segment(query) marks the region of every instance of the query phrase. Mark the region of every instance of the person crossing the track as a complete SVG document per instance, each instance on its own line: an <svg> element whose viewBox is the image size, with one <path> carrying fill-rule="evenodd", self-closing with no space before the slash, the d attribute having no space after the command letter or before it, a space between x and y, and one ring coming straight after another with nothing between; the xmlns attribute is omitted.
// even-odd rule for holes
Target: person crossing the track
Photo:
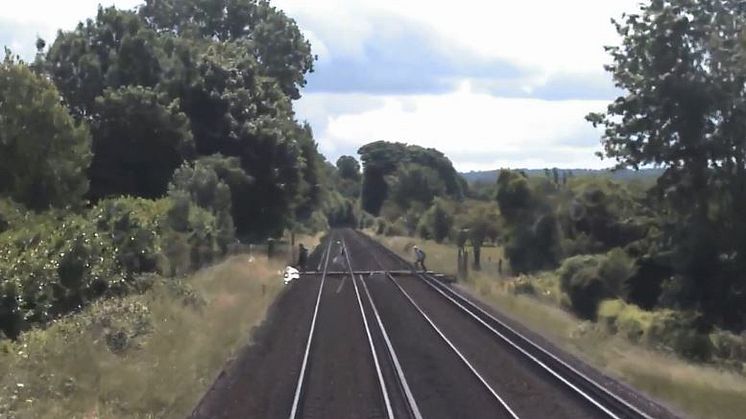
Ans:
<svg viewBox="0 0 746 419"><path fill-rule="evenodd" d="M427 271L427 269L425 265L425 260L426 256L425 252L416 245L414 245L413 248L416 257L415 266L416 267L419 265L423 271Z"/></svg>
<svg viewBox="0 0 746 419"><path fill-rule="evenodd" d="M299 243L299 252L297 265L297 269L302 272L305 272L308 258L308 251L306 247L305 247L303 243Z"/></svg>

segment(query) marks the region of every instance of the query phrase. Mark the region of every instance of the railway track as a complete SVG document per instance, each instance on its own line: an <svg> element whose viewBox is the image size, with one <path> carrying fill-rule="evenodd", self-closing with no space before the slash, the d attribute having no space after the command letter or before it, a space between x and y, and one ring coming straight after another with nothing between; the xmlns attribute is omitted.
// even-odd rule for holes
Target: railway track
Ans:
<svg viewBox="0 0 746 419"><path fill-rule="evenodd" d="M443 283L432 275L415 272L411 264L400 256L376 241L360 232L352 233L377 251L371 252L379 267L386 265L393 269L410 269L414 276L458 310L471 319L509 349L520 355L527 363L531 363L538 370L560 383L567 391L586 403L596 411L599 417L620 418L651 419L652 416L613 393L588 376L537 344L517 330L496 317L453 288ZM417 304L393 275L389 274L387 276L413 305ZM388 262L383 264L382 259Z"/></svg>
<svg viewBox="0 0 746 419"><path fill-rule="evenodd" d="M304 354L298 379L297 378L296 388L289 418L293 419L297 417L299 413L303 396L307 381L306 376L311 347L313 340L319 309L322 293L325 283L332 242L332 236L330 236L325 252L322 255L319 265L323 264L323 271L312 318Z"/></svg>
<svg viewBox="0 0 746 419"><path fill-rule="evenodd" d="M401 418L422 419L421 415L404 376L395 351L391 345L386 331L369 296L366 300L361 291L364 282L355 275L343 238L336 240L337 236L333 234L329 237L324 256L318 267L321 271L321 278L302 363L296 384L296 391L288 418L316 418L339 417L384 418L388 419ZM341 316L352 316L354 310L357 328L364 331L363 337L367 345L364 355L359 350L356 354L357 362L353 361L348 364L324 369L317 366L329 361L329 351L318 348L324 339L318 329L324 315ZM367 374L355 374L360 381L346 380L353 387L347 389L354 394L367 393L365 397L329 397L345 392L341 387L326 386L342 376L345 368L356 365L361 370L360 363L370 368ZM336 283L331 283L328 274L331 260L339 269L340 262L345 265L348 276L335 278ZM364 375L375 375L375 386L365 382ZM336 305L347 309L333 311L327 306ZM337 343L336 347L344 351L350 348ZM318 382L314 390L314 381ZM360 338L355 339L359 345Z"/></svg>
<svg viewBox="0 0 746 419"><path fill-rule="evenodd" d="M671 418L676 417L653 403L620 390L646 408L644 412L526 336L517 328L439 279L434 272L415 272L410 263L378 242L358 231L334 229L312 253L309 263L311 270L284 290L254 341L236 360L229 363L192 414L192 418L364 418L368 419L533 418Z"/></svg>
<svg viewBox="0 0 746 419"><path fill-rule="evenodd" d="M487 381L473 364L417 303L403 289L392 286L397 284L392 278L392 283L385 282L388 275L380 273L385 266L374 253L368 252L359 246L355 246L357 251L347 253L367 256L357 259L357 269L373 268L365 281L360 274L358 279L383 329L386 321L394 328L394 336L388 340L390 346L399 347L404 356L403 371L404 376L410 375L416 383L412 394L413 398L422 400L422 411L427 418L473 417L488 418L519 418L491 383ZM384 312L389 312L381 315L376 305L376 299L385 305ZM423 359L431 358L430 371L424 371ZM406 304L407 312L393 313L392 308L401 310ZM373 292L369 289L369 285L374 288ZM372 294L379 294L377 299ZM416 338L411 340L413 334Z"/></svg>

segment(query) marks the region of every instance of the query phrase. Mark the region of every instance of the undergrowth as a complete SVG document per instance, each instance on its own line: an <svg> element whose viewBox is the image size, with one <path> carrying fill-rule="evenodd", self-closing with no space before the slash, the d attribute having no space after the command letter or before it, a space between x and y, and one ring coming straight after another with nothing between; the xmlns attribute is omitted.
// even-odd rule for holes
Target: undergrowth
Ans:
<svg viewBox="0 0 746 419"><path fill-rule="evenodd" d="M21 335L18 341L3 341L0 348L0 418L182 418L187 416L232 354L248 342L249 331L261 322L267 309L282 287L277 273L284 261L268 262L265 257L251 258L241 254L185 279L164 279L152 277L153 285L142 294L97 301L80 312L53 322L48 328L31 330Z"/></svg>

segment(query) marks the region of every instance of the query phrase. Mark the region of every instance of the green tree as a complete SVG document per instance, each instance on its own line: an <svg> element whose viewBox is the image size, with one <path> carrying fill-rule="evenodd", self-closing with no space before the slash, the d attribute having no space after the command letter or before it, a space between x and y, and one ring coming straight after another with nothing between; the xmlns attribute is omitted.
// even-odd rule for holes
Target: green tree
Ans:
<svg viewBox="0 0 746 419"><path fill-rule="evenodd" d="M439 243L448 237L454 224L454 220L452 215L448 210L446 202L440 198L436 198L432 206L423 214L418 227L421 236L425 238L431 238Z"/></svg>
<svg viewBox="0 0 746 419"><path fill-rule="evenodd" d="M232 214L231 190L227 184L219 178L210 161L204 162L199 161L193 164L186 163L176 170L169 185L169 193L177 202L181 194L187 194L193 203L211 212L215 217L218 229L217 234L217 241L223 253L227 252L228 247L235 239L235 229Z"/></svg>
<svg viewBox="0 0 746 419"><path fill-rule="evenodd" d="M442 153L434 149L427 149L417 146L382 141L378 141L363 146L358 150L363 164L363 177L361 197L362 206L364 210L374 215L379 215L384 203L389 196L390 186L387 177L395 182L402 176L410 178L400 185L410 189L412 178L427 179L427 187L420 190L415 191L418 197L416 200L429 206L432 200L426 198L434 190L457 200L463 200L466 187L465 180L456 172L451 163Z"/></svg>
<svg viewBox="0 0 746 419"><path fill-rule="evenodd" d="M37 67L50 74L79 119L88 119L95 125L100 116L96 113L97 98L105 96L105 91L140 86L164 96L163 105L173 105L187 116L198 156L220 155L240 158L242 169L253 181L240 192L241 200L233 192L236 228L241 236L259 238L278 233L295 219L307 219L320 204L320 185L317 179L321 160L309 127L296 122L292 106L292 98L297 98L313 62L309 45L293 20L264 1L240 0L221 1L185 0L181 1L149 1L139 9L139 13L100 8L96 17L78 25L74 31L60 33L45 57L38 60ZM180 164L183 156L163 156L168 161L176 161L174 168ZM162 192L164 183L158 182L157 189Z"/></svg>
<svg viewBox="0 0 746 419"><path fill-rule="evenodd" d="M501 213L508 223L516 223L531 218L534 208L534 198L527 178L523 174L504 169L500 171L497 183L497 200Z"/></svg>
<svg viewBox="0 0 746 419"><path fill-rule="evenodd" d="M295 219L300 222L308 221L314 211L320 207L323 197L323 166L325 162L325 158L318 150L318 144L314 141L312 129L308 123L304 123L302 126L298 126L295 131L296 133L295 138L299 145L302 162L301 171L301 175L293 206Z"/></svg>
<svg viewBox="0 0 746 419"><path fill-rule="evenodd" d="M85 172L90 163L90 135L86 124L76 123L64 105L59 102L60 94L50 81L33 73L27 65L14 59L7 50L6 56L0 66L0 180L0 193L34 210L41 210L78 204L88 189L88 182Z"/></svg>
<svg viewBox="0 0 746 419"><path fill-rule="evenodd" d="M82 22L72 31L66 32L60 31L45 57L37 62L37 66L50 74L66 102L78 119L92 117L96 99L108 88L116 89L127 85L154 87L162 78L165 57L162 40L155 31L151 30L134 12L99 7L96 18Z"/></svg>
<svg viewBox="0 0 746 419"><path fill-rule="evenodd" d="M171 32L186 37L200 38L225 42L240 42L261 66L263 73L276 80L283 92L292 99L300 99L300 89L306 85L305 74L312 71L315 58L311 53L311 45L304 37L294 20L289 17L265 0L146 0L145 5L140 9L140 13L152 27L161 32Z"/></svg>
<svg viewBox="0 0 746 419"><path fill-rule="evenodd" d="M89 172L91 183L90 197L96 199L111 196L127 195L149 198L156 198L164 195L174 170L184 161L194 157L194 144L186 115L180 111L178 101L168 102L165 97L147 88L139 87L128 87L115 90L106 90L102 96L96 99L95 113L96 117L92 127L94 156Z"/></svg>
<svg viewBox="0 0 746 419"><path fill-rule="evenodd" d="M361 196L361 203L364 210L374 215L379 215L382 206L388 196L389 188L385 178L387 176L394 172L403 158L405 153L405 148L403 144L397 143L390 143L382 141L378 141L366 145L360 148L358 152L363 163L363 176Z"/></svg>
<svg viewBox="0 0 746 419"><path fill-rule="evenodd" d="M646 210L640 203L644 197L635 193L623 184L607 179L597 179L589 178L574 182L569 192L565 191L566 199L558 204L557 214L563 224L565 239L578 241L567 249L568 255L584 253L593 253L627 245L644 237L651 222ZM574 245L587 240L589 246Z"/></svg>
<svg viewBox="0 0 746 419"><path fill-rule="evenodd" d="M523 273L555 267L561 257L561 230L552 204L547 195L548 192L557 192L554 187L542 193L537 193L533 187L546 189L546 185L553 185L549 180L542 179L532 185L525 174L505 170L501 170L497 184L497 201L501 214L506 222L507 238L505 250L506 255L510 260L513 271L517 273Z"/></svg>
<svg viewBox="0 0 746 419"><path fill-rule="evenodd" d="M336 166L339 172L340 177L344 179L356 180L360 179L360 164L354 157L350 156L342 156L336 161Z"/></svg>
<svg viewBox="0 0 746 419"><path fill-rule="evenodd" d="M493 203L487 203L475 202L468 204L468 210L459 217L458 223L462 229L466 230L469 241L473 248L473 265L475 270L481 269L481 249L486 239L496 240L500 232L500 224L499 226L500 215L498 207Z"/></svg>
<svg viewBox="0 0 746 419"><path fill-rule="evenodd" d="M746 304L742 290L746 289L746 225L743 215L746 210L746 103L743 28L746 23L742 2L734 0L652 0L639 13L626 16L615 24L622 39L622 45L608 48L614 62L607 67L615 80L615 84L627 92L608 106L606 113L588 115L591 123L605 126L603 138L606 156L615 159L619 165L637 168L646 165L660 165L666 169L658 181L658 194L669 206L663 209L666 241L673 244L674 256L672 262L679 285L670 288L681 290L677 299L681 305L704 310L711 321L739 328L746 326L743 308Z"/></svg>
<svg viewBox="0 0 746 419"><path fill-rule="evenodd" d="M432 168L413 163L409 163L401 166L395 173L390 189L391 200L403 209L408 209L414 204L421 204L426 208L431 205L435 197L445 195L445 186L437 171Z"/></svg>

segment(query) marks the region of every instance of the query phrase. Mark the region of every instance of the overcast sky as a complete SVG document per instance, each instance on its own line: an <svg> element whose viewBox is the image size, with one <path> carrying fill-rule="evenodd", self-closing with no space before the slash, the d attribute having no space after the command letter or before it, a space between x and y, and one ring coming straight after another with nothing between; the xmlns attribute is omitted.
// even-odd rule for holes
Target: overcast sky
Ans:
<svg viewBox="0 0 746 419"><path fill-rule="evenodd" d="M444 2L428 0L276 0L272 2L297 20L319 58L302 99L295 104L299 118L310 121L322 152L332 161L342 154L355 154L359 146L374 140L400 141L438 148L449 156L459 170L484 170L506 167L544 168L606 167L612 164L593 155L600 150L599 133L582 119L588 112L602 110L618 93L602 66L610 60L602 47L619 41L609 19L637 9L639 0L466 0ZM131 8L142 2L138 0L23 0L0 7L0 43L28 58L33 56L36 35L51 41L57 29L72 29L79 20L95 15L97 4Z"/></svg>

